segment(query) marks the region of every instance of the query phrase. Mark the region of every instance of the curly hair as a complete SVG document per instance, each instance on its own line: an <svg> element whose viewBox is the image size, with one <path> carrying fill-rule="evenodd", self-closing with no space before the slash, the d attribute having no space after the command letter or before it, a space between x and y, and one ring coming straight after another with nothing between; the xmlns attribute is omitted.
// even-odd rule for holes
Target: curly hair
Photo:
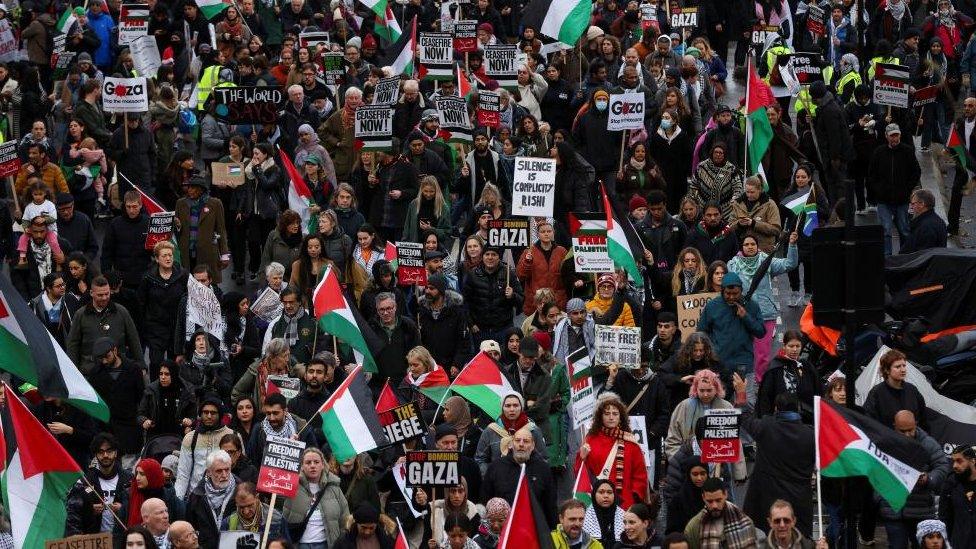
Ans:
<svg viewBox="0 0 976 549"><path fill-rule="evenodd" d="M692 370L693 352L696 344L700 343L704 345L705 351L705 355L704 359L709 363L708 368L717 368L720 364L720 360L716 352L713 344L708 336L700 332L694 332L689 337L682 345L675 358L675 374L691 374Z"/></svg>
<svg viewBox="0 0 976 549"><path fill-rule="evenodd" d="M602 416L604 412L608 407L612 406L617 408L620 414L620 422L619 427L622 431L631 432L629 417L626 405L621 401L619 396L611 392L602 393L598 398L597 405L593 415L593 419L589 430L587 436L594 435L600 433L603 427L602 420Z"/></svg>

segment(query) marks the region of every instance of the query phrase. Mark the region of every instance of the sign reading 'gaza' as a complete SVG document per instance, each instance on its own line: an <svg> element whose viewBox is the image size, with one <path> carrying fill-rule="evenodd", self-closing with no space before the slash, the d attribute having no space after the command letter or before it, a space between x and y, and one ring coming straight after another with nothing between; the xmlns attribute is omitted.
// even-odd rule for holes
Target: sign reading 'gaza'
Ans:
<svg viewBox="0 0 976 549"><path fill-rule="evenodd" d="M280 88L249 86L247 87L219 87L212 90L215 103L215 114L217 119L230 124L273 124L277 122L280 111L284 108L285 94Z"/></svg>
<svg viewBox="0 0 976 549"><path fill-rule="evenodd" d="M458 465L459 457L459 452L443 451L413 451L406 454L406 484L413 487L422 486L428 487L439 486L447 487L460 485L460 478Z"/></svg>

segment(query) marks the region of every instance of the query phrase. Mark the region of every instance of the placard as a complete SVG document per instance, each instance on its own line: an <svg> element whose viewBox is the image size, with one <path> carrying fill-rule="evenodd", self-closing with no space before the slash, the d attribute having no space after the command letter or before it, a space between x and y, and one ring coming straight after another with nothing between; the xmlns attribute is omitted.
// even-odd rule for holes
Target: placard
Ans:
<svg viewBox="0 0 976 549"><path fill-rule="evenodd" d="M215 108L214 112L217 119L228 124L276 124L279 118L279 112L285 107L286 95L280 87L236 86L234 87L218 87L213 89L211 94L215 102Z"/></svg>
<svg viewBox="0 0 976 549"><path fill-rule="evenodd" d="M250 309L253 314L265 322L270 323L281 314L283 308L279 294L269 287L266 287L250 306Z"/></svg>
<svg viewBox="0 0 976 549"><path fill-rule="evenodd" d="M398 75L386 78L382 78L377 82L374 93L373 105L394 105L398 100L400 87L400 79Z"/></svg>
<svg viewBox="0 0 976 549"><path fill-rule="evenodd" d="M719 296L717 292L707 292L680 296L676 296L678 327L681 333L682 342L685 342L697 329L698 321L703 310L709 301Z"/></svg>
<svg viewBox="0 0 976 549"><path fill-rule="evenodd" d="M145 249L152 250L158 242L170 240L173 233L173 224L175 217L175 211L169 211L167 212L158 212L150 214L150 219L145 244Z"/></svg>
<svg viewBox="0 0 976 549"><path fill-rule="evenodd" d="M423 244L415 242L396 242L397 256L397 274L398 284L402 286L423 285L427 285L427 272L424 265L423 254Z"/></svg>
<svg viewBox="0 0 976 549"><path fill-rule="evenodd" d="M454 22L455 20L451 10L457 7L458 2L452 0L442 1L440 8L440 18L439 16L440 30L443 32L453 33Z"/></svg>
<svg viewBox="0 0 976 549"><path fill-rule="evenodd" d="M739 438L740 411L736 409L710 409L705 411L704 422L705 426L703 436L700 443L701 451L701 462L706 463L734 463L739 461L741 454L741 442Z"/></svg>
<svg viewBox="0 0 976 549"><path fill-rule="evenodd" d="M0 19L0 62L7 62L16 61L18 57L18 41L11 26L9 18Z"/></svg>
<svg viewBox="0 0 976 549"><path fill-rule="evenodd" d="M291 377L284 375L277 375L269 374L267 377L269 383L273 384L284 397L289 401L299 393L301 389L301 381L299 378Z"/></svg>
<svg viewBox="0 0 976 549"><path fill-rule="evenodd" d="M796 52L786 56L792 69L792 74L800 85L809 85L815 82L825 80L822 73L824 64L822 55L818 53L804 52Z"/></svg>
<svg viewBox="0 0 976 549"><path fill-rule="evenodd" d="M420 65L419 73L424 80L446 80L454 78L453 45L453 38L450 33L442 32L426 33L422 32L419 37L418 60Z"/></svg>
<svg viewBox="0 0 976 549"><path fill-rule="evenodd" d="M233 162L215 162L211 164L212 180L212 184L226 186L233 188L237 187L243 184L245 180L244 167L243 163Z"/></svg>
<svg viewBox="0 0 976 549"><path fill-rule="evenodd" d="M389 151L392 147L392 122L393 116L392 109L385 105L362 105L355 110L355 137L357 141L357 145L361 151Z"/></svg>
<svg viewBox="0 0 976 549"><path fill-rule="evenodd" d="M607 239L607 227L605 213L584 213L582 214L570 214L574 268L576 273L599 273L612 272L614 268L613 263L608 254Z"/></svg>
<svg viewBox="0 0 976 549"><path fill-rule="evenodd" d="M321 62L326 84L332 86L340 85L344 83L345 65L344 54L340 52L327 52L321 55Z"/></svg>
<svg viewBox="0 0 976 549"><path fill-rule="evenodd" d="M570 380L570 406L574 430L588 426L592 420L596 404L596 396L592 378L591 363L587 347L583 346L566 356L567 374Z"/></svg>
<svg viewBox="0 0 976 549"><path fill-rule="evenodd" d="M321 31L311 31L307 32L301 32L299 35L299 43L301 48L309 48L313 53L319 44L323 44L328 45L330 42L330 36L329 32Z"/></svg>
<svg viewBox="0 0 976 549"><path fill-rule="evenodd" d="M458 465L459 457L459 451L412 451L406 453L406 485L413 487L448 487L460 485L460 478Z"/></svg>
<svg viewBox="0 0 976 549"><path fill-rule="evenodd" d="M909 100L909 70L907 66L883 63L876 63L875 68L875 78L873 84L873 99L876 104L901 108L907 108Z"/></svg>
<svg viewBox="0 0 976 549"><path fill-rule="evenodd" d="M672 7L670 13L670 21L671 27L678 28L698 28L698 6L695 7L682 7L678 8Z"/></svg>
<svg viewBox="0 0 976 549"><path fill-rule="evenodd" d="M806 24L807 30L815 35L822 37L826 35L826 14L825 10L816 4L807 4L807 20Z"/></svg>
<svg viewBox="0 0 976 549"><path fill-rule="evenodd" d="M498 44L496 45L485 45L483 53L483 65L486 76L496 81L501 88L511 90L517 88L517 71L518 45Z"/></svg>
<svg viewBox="0 0 976 549"><path fill-rule="evenodd" d="M529 240L529 220L513 219L493 219L488 221L487 240L488 246L512 250L518 250L526 248L530 245Z"/></svg>
<svg viewBox="0 0 976 549"><path fill-rule="evenodd" d="M239 531L225 531L220 533L220 537L218 549L258 549L260 542L261 532Z"/></svg>
<svg viewBox="0 0 976 549"><path fill-rule="evenodd" d="M126 78L106 77L103 85L102 94L103 108L104 112L125 113L140 113L148 111L148 98L147 79L143 77Z"/></svg>
<svg viewBox="0 0 976 549"><path fill-rule="evenodd" d="M11 140L0 144L0 178L17 174L21 166L21 161L17 151L17 140Z"/></svg>
<svg viewBox="0 0 976 549"><path fill-rule="evenodd" d="M478 126L496 128L500 127L500 97L498 93L484 90L478 90L477 122Z"/></svg>
<svg viewBox="0 0 976 549"><path fill-rule="evenodd" d="M610 95L609 104L609 110L607 131L631 130L637 130L644 129L645 99L644 93L640 92L632 92L634 93L614 94Z"/></svg>
<svg viewBox="0 0 976 549"><path fill-rule="evenodd" d="M935 102L941 90L941 85L933 85L916 90L912 97L912 107L917 108Z"/></svg>
<svg viewBox="0 0 976 549"><path fill-rule="evenodd" d="M656 4L645 2L640 5L641 25L641 29L645 32L652 27L659 28L659 23L657 18L658 8Z"/></svg>
<svg viewBox="0 0 976 549"><path fill-rule="evenodd" d="M515 163L512 197L512 215L532 217L553 217L555 203L555 186L556 168L555 159L547 158L517 157Z"/></svg>
<svg viewBox="0 0 976 549"><path fill-rule="evenodd" d="M203 284L190 275L187 284L187 321L201 326L203 330L217 338L219 342L223 340L225 325L220 304L212 288Z"/></svg>
<svg viewBox="0 0 976 549"><path fill-rule="evenodd" d="M113 541L111 532L101 532L103 533L71 536L63 538L45 541L45 549L113 549Z"/></svg>
<svg viewBox="0 0 976 549"><path fill-rule="evenodd" d="M158 47L155 37L146 35L138 37L129 43L129 47L134 66L139 75L150 77L155 77L161 65L160 53Z"/></svg>
<svg viewBox="0 0 976 549"><path fill-rule="evenodd" d="M269 435L264 451L257 481L257 490L290 498L297 494L299 483L299 476L301 455L306 446L305 442Z"/></svg>
<svg viewBox="0 0 976 549"><path fill-rule="evenodd" d="M53 41L53 46L50 65L54 69L52 79L55 81L64 80L71 63L75 56L75 52L66 52L66 34L62 33L54 34Z"/></svg>
<svg viewBox="0 0 976 549"><path fill-rule="evenodd" d="M640 367L640 357L641 329L637 327L602 325L596 324L595 329L595 363L599 366L606 366L612 364L616 364L622 368L635 369Z"/></svg>
<svg viewBox="0 0 976 549"><path fill-rule="evenodd" d="M434 99L435 106L438 113L438 118L441 131L448 133L445 139L449 142L471 143L472 139L472 129L465 98L450 96L441 96Z"/></svg>
<svg viewBox="0 0 976 549"><path fill-rule="evenodd" d="M120 5L118 31L118 41L119 45L127 45L140 37L148 35L148 31L150 12L149 7L147 3L132 2L127 2Z"/></svg>
<svg viewBox="0 0 976 549"><path fill-rule="evenodd" d="M646 424L646 416L640 415L629 415L628 418L632 433L637 440L637 444L641 449L645 462L649 482L654 483L655 461L655 453L650 449Z"/></svg>
<svg viewBox="0 0 976 549"><path fill-rule="evenodd" d="M780 27L779 25L765 25L757 24L752 27L751 38L753 44L759 46L760 51L764 51L766 49L766 45L771 42L771 40L778 36Z"/></svg>
<svg viewBox="0 0 976 549"><path fill-rule="evenodd" d="M410 440L422 437L426 434L426 427L415 403L411 402L378 414L381 425L387 437L391 444L398 444Z"/></svg>
<svg viewBox="0 0 976 549"><path fill-rule="evenodd" d="M454 22L453 35L453 44L454 50L460 53L468 53L477 51L477 29L478 21L474 20L459 20Z"/></svg>

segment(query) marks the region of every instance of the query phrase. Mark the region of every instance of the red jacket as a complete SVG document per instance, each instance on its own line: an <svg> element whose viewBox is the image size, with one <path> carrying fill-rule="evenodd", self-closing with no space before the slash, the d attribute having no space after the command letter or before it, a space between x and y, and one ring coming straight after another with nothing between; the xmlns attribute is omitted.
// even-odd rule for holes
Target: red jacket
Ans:
<svg viewBox="0 0 976 549"><path fill-rule="evenodd" d="M619 499L619 506L624 509L629 509L634 503L645 500L648 490L648 481L645 460L641 449L638 444L631 442L624 442L623 491L617 494ZM585 441L591 449L584 462L589 472L595 477L599 475L605 464L611 451L615 449L616 440L602 433L587 436ZM616 472L611 464L609 481L615 484Z"/></svg>
<svg viewBox="0 0 976 549"><path fill-rule="evenodd" d="M552 290L556 298L556 303L561 309L565 309L567 297L560 274L561 265L567 253L566 248L554 244L548 260L537 243L531 247L532 253L532 259L531 263L526 260L528 249L522 252L517 264L516 275L522 282L524 290L524 298L523 311L525 315L530 315L536 311L534 300L535 293L538 289L548 287Z"/></svg>

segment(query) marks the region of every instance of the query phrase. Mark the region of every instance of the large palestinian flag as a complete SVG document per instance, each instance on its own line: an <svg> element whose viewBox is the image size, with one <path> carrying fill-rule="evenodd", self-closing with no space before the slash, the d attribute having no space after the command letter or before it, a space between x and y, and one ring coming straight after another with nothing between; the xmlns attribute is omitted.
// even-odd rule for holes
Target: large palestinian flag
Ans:
<svg viewBox="0 0 976 549"><path fill-rule="evenodd" d="M336 273L330 264L313 293L313 310L320 326L324 331L344 341L352 347L357 363L361 363L368 372L377 373L377 367L372 355L374 351L378 351L381 344L354 305L350 304L344 295Z"/></svg>
<svg viewBox="0 0 976 549"><path fill-rule="evenodd" d="M601 193L606 217L608 254L616 266L624 269L635 283L639 286L643 287L644 281L640 266L643 245L636 231L626 215L621 216L615 212L601 183ZM623 218L623 223L619 220Z"/></svg>
<svg viewBox="0 0 976 549"><path fill-rule="evenodd" d="M902 508L928 461L926 453L918 443L869 417L840 406L815 396L815 432L817 447L817 466L822 476L836 478L866 476L875 490L896 512Z"/></svg>
<svg viewBox="0 0 976 549"><path fill-rule="evenodd" d="M569 45L574 45L586 30L589 24L593 4L588 0L531 0L521 14L523 26L531 26L541 33Z"/></svg>
<svg viewBox="0 0 976 549"><path fill-rule="evenodd" d="M340 463L354 457L360 453L372 450L388 443L380 424L380 420L373 406L370 392L362 375L363 367L357 366L322 406L319 412L322 419L322 429L336 458Z"/></svg>
<svg viewBox="0 0 976 549"><path fill-rule="evenodd" d="M421 375L420 377L412 381L415 388L427 397L440 404L441 404L448 393L450 389L451 382L444 368L438 365L430 371Z"/></svg>
<svg viewBox="0 0 976 549"><path fill-rule="evenodd" d="M530 488L526 473L525 464L522 464L516 492L509 515L505 522L498 540L497 549L553 549L553 542L543 513Z"/></svg>
<svg viewBox="0 0 976 549"><path fill-rule="evenodd" d="M451 386L451 390L477 406L492 418L497 418L501 415L502 407L502 399L509 393L513 392L511 385L501 372L501 366L482 350L460 372Z"/></svg>

